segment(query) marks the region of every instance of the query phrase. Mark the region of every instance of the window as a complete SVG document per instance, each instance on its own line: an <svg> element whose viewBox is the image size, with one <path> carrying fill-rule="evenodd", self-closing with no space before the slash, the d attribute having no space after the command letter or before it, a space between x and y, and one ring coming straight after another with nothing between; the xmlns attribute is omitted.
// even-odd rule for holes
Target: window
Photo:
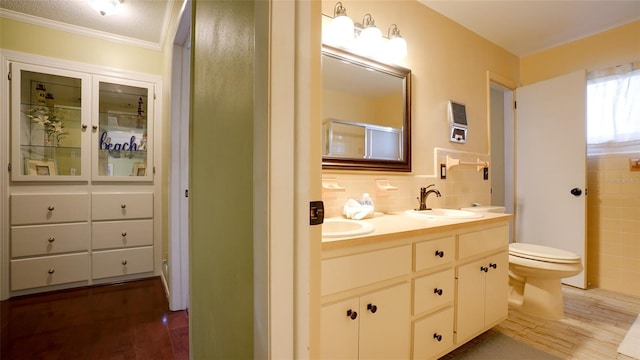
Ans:
<svg viewBox="0 0 640 360"><path fill-rule="evenodd" d="M630 152L640 150L640 66L639 62L608 69L589 73L587 84L587 141L589 154Z"/></svg>

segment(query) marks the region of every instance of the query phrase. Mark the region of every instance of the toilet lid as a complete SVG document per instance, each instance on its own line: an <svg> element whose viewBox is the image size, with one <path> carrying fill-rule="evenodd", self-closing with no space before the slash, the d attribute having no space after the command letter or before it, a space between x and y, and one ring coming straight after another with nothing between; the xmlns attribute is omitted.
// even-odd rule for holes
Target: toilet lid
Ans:
<svg viewBox="0 0 640 360"><path fill-rule="evenodd" d="M509 246L509 254L516 256L529 259L557 263L576 263L581 261L580 256L568 251L550 247L525 243L511 243Z"/></svg>

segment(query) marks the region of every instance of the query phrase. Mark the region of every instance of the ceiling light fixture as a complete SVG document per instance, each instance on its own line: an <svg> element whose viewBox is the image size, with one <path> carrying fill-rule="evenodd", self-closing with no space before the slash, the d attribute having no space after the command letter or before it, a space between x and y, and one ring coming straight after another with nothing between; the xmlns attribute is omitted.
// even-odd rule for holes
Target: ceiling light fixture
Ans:
<svg viewBox="0 0 640 360"><path fill-rule="evenodd" d="M96 11L100 13L103 16L112 14L117 13L122 2L122 0L87 0L88 4Z"/></svg>

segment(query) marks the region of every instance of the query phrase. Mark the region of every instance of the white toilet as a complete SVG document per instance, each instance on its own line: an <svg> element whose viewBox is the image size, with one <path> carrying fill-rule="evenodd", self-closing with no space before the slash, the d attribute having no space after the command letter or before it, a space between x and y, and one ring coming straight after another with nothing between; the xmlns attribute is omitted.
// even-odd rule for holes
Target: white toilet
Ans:
<svg viewBox="0 0 640 360"><path fill-rule="evenodd" d="M509 282L510 288L509 305L526 313L552 320L562 319L564 314L561 284L561 279L579 274L583 269L580 256L568 251L545 246L523 243L510 243L509 248Z"/></svg>

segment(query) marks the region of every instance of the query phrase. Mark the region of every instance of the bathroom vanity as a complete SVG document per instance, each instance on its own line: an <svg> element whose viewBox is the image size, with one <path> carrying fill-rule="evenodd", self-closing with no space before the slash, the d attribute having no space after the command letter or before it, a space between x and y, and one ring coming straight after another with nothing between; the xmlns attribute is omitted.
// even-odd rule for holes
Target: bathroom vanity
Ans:
<svg viewBox="0 0 640 360"><path fill-rule="evenodd" d="M435 359L449 352L505 319L508 311L508 239L510 214L488 214L476 219L426 219L403 213L386 215L368 220L375 228L374 232L355 237L323 239L321 274L321 358L388 358Z"/></svg>

